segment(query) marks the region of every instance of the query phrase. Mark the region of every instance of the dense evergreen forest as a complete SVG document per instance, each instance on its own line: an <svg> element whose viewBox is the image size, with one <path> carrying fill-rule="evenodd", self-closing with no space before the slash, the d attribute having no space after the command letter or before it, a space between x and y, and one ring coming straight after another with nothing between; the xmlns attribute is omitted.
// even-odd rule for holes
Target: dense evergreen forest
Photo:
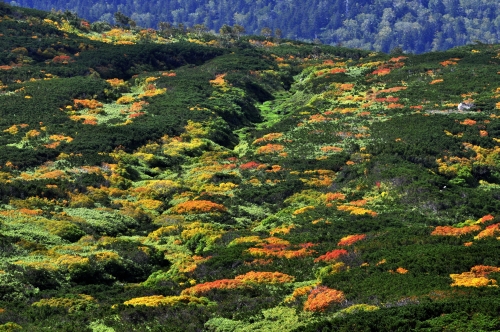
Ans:
<svg viewBox="0 0 500 332"><path fill-rule="evenodd" d="M497 0L323 0L299 0L295 1L275 0L250 1L238 0L229 1L197 0L151 1L115 0L104 1L82 0L15 0L12 4L46 10L70 10L88 20L114 23L114 13L119 11L130 17L140 26L148 28L157 28L160 22L167 22L176 26L180 24L189 27L200 24L211 30L218 31L224 24L231 25L237 24L243 26L248 34L260 34L264 28L268 28L287 38L321 42L327 44L381 51L387 53L398 46L407 52L416 53L443 50L477 41L484 43L497 43L500 39L500 7Z"/></svg>
<svg viewBox="0 0 500 332"><path fill-rule="evenodd" d="M48 12L0 4L0 331L68 331L79 332L180 331L238 332L257 331L500 331L500 45L478 43L420 55L383 53L265 36L243 36L237 25L226 26L221 35L169 26L169 32L137 28L123 14L117 27L83 20L71 12Z"/></svg>

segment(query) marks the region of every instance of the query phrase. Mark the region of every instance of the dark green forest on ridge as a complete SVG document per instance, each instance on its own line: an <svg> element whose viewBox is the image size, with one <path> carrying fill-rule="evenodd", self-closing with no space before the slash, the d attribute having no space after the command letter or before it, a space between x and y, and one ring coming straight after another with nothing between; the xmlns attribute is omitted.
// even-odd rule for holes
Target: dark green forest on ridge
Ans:
<svg viewBox="0 0 500 332"><path fill-rule="evenodd" d="M44 11L0 4L0 331L72 331L76 332L151 331L312 331L500 331L500 322L500 48L500 44L476 42L442 51L417 54L398 52L387 53L294 40L272 34L244 35L236 24L226 25L220 34L172 25L157 30L138 27L127 18L117 26L86 20L71 12ZM440 1L418 1L421 6L436 6ZM469 2L461 1L462 10L467 10Z"/></svg>
<svg viewBox="0 0 500 332"><path fill-rule="evenodd" d="M317 0L285 1L281 0L249 1L202 1L194 0L172 1L151 1L113 0L108 1L54 0L45 1L25 0L16 0L9 3L21 6L47 10L71 11L90 21L104 21L112 24L116 22L114 14L120 12L128 16L139 26L147 28L158 28L161 22L166 22L174 26L180 25L184 28L202 25L206 29L218 32L223 25L241 25L248 34L277 33L280 37L310 41L316 40L325 44L337 45L387 52L400 46L405 52L417 53L444 50L478 41L485 43L498 43L500 34L500 8L496 0L338 0L331 1Z"/></svg>

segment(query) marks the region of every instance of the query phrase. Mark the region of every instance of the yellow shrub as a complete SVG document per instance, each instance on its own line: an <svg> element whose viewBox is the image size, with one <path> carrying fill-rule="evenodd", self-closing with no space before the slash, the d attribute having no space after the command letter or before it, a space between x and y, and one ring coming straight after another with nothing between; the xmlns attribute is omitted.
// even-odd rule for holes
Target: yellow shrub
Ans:
<svg viewBox="0 0 500 332"><path fill-rule="evenodd" d="M115 102L118 104L129 104L135 101L134 97L130 96L122 96Z"/></svg>

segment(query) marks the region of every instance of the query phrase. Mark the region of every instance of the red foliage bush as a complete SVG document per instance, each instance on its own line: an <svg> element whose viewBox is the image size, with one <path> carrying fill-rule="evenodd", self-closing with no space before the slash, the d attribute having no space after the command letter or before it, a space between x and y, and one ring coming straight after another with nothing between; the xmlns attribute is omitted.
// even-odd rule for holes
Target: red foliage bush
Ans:
<svg viewBox="0 0 500 332"><path fill-rule="evenodd" d="M258 168L261 164L258 163L254 161L249 161L251 162L248 162L239 166L240 169L243 170L247 170L254 169Z"/></svg>
<svg viewBox="0 0 500 332"><path fill-rule="evenodd" d="M471 233L477 231L478 231L482 228L478 225L473 225L471 226L467 226L459 228L460 227L446 226L437 226L431 234L431 235L444 236L460 236Z"/></svg>
<svg viewBox="0 0 500 332"><path fill-rule="evenodd" d="M313 261L316 262L322 262L320 261L328 262L332 262L338 260L339 258L348 254L348 251L344 249L335 249L320 256Z"/></svg>
<svg viewBox="0 0 500 332"><path fill-rule="evenodd" d="M332 289L325 286L320 286L312 290L304 304L304 310L307 311L323 312L324 311L333 304L336 303L338 304L345 301L345 296L343 292L338 290Z"/></svg>
<svg viewBox="0 0 500 332"><path fill-rule="evenodd" d="M222 279L211 282L207 282L200 284L194 286L183 290L180 295L185 295L198 296L203 295L214 289L234 289L246 287L245 283L240 280L230 279Z"/></svg>

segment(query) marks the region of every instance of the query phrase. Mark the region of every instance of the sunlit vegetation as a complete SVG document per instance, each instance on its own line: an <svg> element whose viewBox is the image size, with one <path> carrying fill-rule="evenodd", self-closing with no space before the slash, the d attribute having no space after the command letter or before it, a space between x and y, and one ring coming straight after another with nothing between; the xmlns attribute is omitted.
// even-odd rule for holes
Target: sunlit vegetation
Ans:
<svg viewBox="0 0 500 332"><path fill-rule="evenodd" d="M0 330L151 331L169 329L174 331L331 330L498 330L498 284L500 261L500 201L500 101L499 48L496 44L467 46L440 53L398 56L258 37L192 35L187 43L154 31L112 27L97 34L64 14L23 10L1 5L0 40L0 256ZM475 103L474 109L458 110L459 103Z"/></svg>

